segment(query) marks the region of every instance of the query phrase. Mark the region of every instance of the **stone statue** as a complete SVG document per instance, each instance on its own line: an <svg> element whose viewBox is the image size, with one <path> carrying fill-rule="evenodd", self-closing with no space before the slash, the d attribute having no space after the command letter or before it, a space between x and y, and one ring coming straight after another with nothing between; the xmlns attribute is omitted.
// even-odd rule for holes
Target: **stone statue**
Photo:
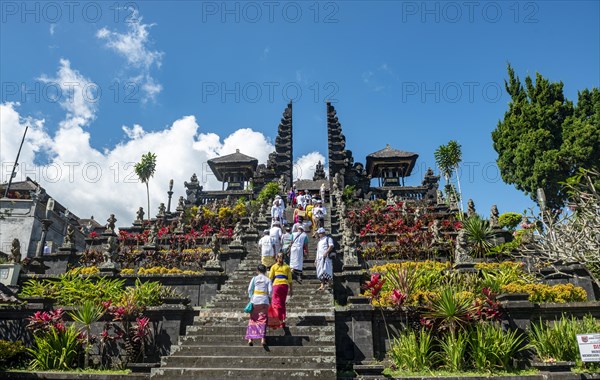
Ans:
<svg viewBox="0 0 600 380"><path fill-rule="evenodd" d="M115 224L117 220L114 214L110 214L110 216L107 220L106 231L104 232L114 234Z"/></svg>
<svg viewBox="0 0 600 380"><path fill-rule="evenodd" d="M281 194L286 194L287 186L287 181L285 177L286 176L282 174L279 179L278 182Z"/></svg>
<svg viewBox="0 0 600 380"><path fill-rule="evenodd" d="M235 226L233 232L233 240L238 243L241 243L241 236L243 232L243 229L240 221L238 221Z"/></svg>
<svg viewBox="0 0 600 380"><path fill-rule="evenodd" d="M211 254L209 261L219 261L220 245L220 241L217 235L218 234L213 234L210 242Z"/></svg>
<svg viewBox="0 0 600 380"><path fill-rule="evenodd" d="M421 209L418 207L416 207L414 211L414 215L415 221L420 219L422 215L421 213Z"/></svg>
<svg viewBox="0 0 600 380"><path fill-rule="evenodd" d="M160 203L158 210L157 218L163 218L166 214L166 207L164 203Z"/></svg>
<svg viewBox="0 0 600 380"><path fill-rule="evenodd" d="M248 229L251 231L253 231L256 229L255 224L257 220L257 215L256 211L253 211L250 216L248 225Z"/></svg>
<svg viewBox="0 0 600 380"><path fill-rule="evenodd" d="M395 206L394 195L392 191L391 192L391 188L390 190L388 190L386 197L387 200L386 203L387 206Z"/></svg>
<svg viewBox="0 0 600 380"><path fill-rule="evenodd" d="M430 228L432 236L432 242L435 244L441 243L440 223L439 219L435 219L430 227Z"/></svg>
<svg viewBox="0 0 600 380"><path fill-rule="evenodd" d="M332 181L332 185L331 192L334 193L338 191L339 189L339 182L337 174L333 177Z"/></svg>
<svg viewBox="0 0 600 380"><path fill-rule="evenodd" d="M490 214L490 227L494 228L498 228L499 226L498 220L499 218L499 212L497 207L498 206L494 204L491 209Z"/></svg>
<svg viewBox="0 0 600 380"><path fill-rule="evenodd" d="M182 213L185 209L185 200L183 196L180 196L179 200L178 201L178 205L176 209L176 211Z"/></svg>
<svg viewBox="0 0 600 380"><path fill-rule="evenodd" d="M259 219L261 220L266 219L267 211L267 209L266 204L263 203L260 208L259 215Z"/></svg>
<svg viewBox="0 0 600 380"><path fill-rule="evenodd" d="M117 246L117 240L115 236L111 236L107 239L107 243L104 246L103 255L104 259L104 263L103 266L107 266L113 264L113 259Z"/></svg>
<svg viewBox="0 0 600 380"><path fill-rule="evenodd" d="M149 249L155 248L158 246L157 235L157 229L156 225L153 225L150 231L150 233L148 237L147 243L145 247L151 248Z"/></svg>
<svg viewBox="0 0 600 380"><path fill-rule="evenodd" d="M73 225L68 224L67 226L67 230L65 238L62 246L68 248L73 247L74 243L74 228L71 226Z"/></svg>
<svg viewBox="0 0 600 380"><path fill-rule="evenodd" d="M189 183L185 180L184 185L186 188L187 201L192 204L195 204L198 198L199 194L202 190L203 186L200 186L196 173L194 173L191 178Z"/></svg>
<svg viewBox="0 0 600 380"><path fill-rule="evenodd" d="M445 202L444 196L442 191L438 189L436 192L437 196L436 203L439 205L444 204Z"/></svg>
<svg viewBox="0 0 600 380"><path fill-rule="evenodd" d="M20 243L19 239L15 238L12 242L11 249L11 254L8 261L16 264L20 263L21 259L21 250Z"/></svg>
<svg viewBox="0 0 600 380"><path fill-rule="evenodd" d="M466 236L466 232L464 229L460 229L458 235L456 239L455 250L455 264L469 263L474 262L468 252L468 241Z"/></svg>
<svg viewBox="0 0 600 380"><path fill-rule="evenodd" d="M468 205L467 216L469 217L473 217L477 215L474 203L475 202L471 199L468 200Z"/></svg>
<svg viewBox="0 0 600 380"><path fill-rule="evenodd" d="M182 217L179 217L178 219L176 228L174 232L177 234L184 234L185 232L185 223Z"/></svg>
<svg viewBox="0 0 600 380"><path fill-rule="evenodd" d="M136 222L142 225L144 217L145 213L144 212L143 207L139 207L138 211L136 213Z"/></svg>

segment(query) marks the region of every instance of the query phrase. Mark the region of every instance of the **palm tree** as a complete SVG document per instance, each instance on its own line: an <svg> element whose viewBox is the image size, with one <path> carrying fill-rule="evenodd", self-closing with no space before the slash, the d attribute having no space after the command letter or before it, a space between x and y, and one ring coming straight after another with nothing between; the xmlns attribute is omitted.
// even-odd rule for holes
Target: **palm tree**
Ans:
<svg viewBox="0 0 600 380"><path fill-rule="evenodd" d="M450 140L447 145L448 154L450 163L456 174L456 178L458 187L458 191L460 196L460 206L461 212L463 209L462 198L462 194L459 175L458 172L459 165L462 161L462 154L461 145L455 140Z"/></svg>
<svg viewBox="0 0 600 380"><path fill-rule="evenodd" d="M450 153L448 147L445 145L441 145L435 150L434 154L435 160L438 167L445 180L446 184L445 187L447 195L452 189L450 182L453 173L453 169L452 162L450 159Z"/></svg>
<svg viewBox="0 0 600 380"><path fill-rule="evenodd" d="M441 145L435 150L434 155L437 165L445 179L447 192L452 190L452 186L450 182L453 172L453 170L456 174L460 201L459 205L461 211L463 210L462 201L462 195L459 177L458 174L458 167L462 160L462 155L461 146L456 140L450 140L447 145Z"/></svg>
<svg viewBox="0 0 600 380"><path fill-rule="evenodd" d="M140 162L135 164L134 170L136 174L139 178L141 182L146 184L147 192L148 219L150 219L151 212L150 211L149 189L148 182L149 180L154 174L156 166L156 155L150 152L146 153L148 154L143 154Z"/></svg>

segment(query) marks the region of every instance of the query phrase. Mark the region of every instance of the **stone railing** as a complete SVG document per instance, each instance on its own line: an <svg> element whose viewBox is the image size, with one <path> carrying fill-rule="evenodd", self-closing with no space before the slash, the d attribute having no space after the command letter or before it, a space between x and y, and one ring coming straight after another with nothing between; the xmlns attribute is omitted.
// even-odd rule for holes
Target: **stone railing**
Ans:
<svg viewBox="0 0 600 380"><path fill-rule="evenodd" d="M206 205L211 203L215 201L227 199L228 196L230 200L235 201L242 197L246 198L248 200L252 200L254 196L253 190L238 190L234 191L228 190L230 191L206 191L199 193L197 198L196 205Z"/></svg>

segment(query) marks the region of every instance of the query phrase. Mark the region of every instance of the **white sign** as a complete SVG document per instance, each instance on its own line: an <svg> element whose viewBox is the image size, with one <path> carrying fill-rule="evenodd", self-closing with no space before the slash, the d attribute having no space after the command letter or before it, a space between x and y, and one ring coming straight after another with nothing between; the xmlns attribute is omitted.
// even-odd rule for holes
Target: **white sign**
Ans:
<svg viewBox="0 0 600 380"><path fill-rule="evenodd" d="M578 342L581 359L584 362L600 362L600 333L594 333L590 334L577 334L577 342Z"/></svg>

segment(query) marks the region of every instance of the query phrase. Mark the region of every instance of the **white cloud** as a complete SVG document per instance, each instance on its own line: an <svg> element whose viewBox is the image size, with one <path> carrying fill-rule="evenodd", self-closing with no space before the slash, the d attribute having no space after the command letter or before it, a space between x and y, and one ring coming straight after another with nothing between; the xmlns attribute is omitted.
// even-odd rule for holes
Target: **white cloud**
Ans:
<svg viewBox="0 0 600 380"><path fill-rule="evenodd" d="M66 119L61 122L61 127L70 128L89 124L95 117L99 96L97 92L98 86L84 76L78 71L71 68L70 61L66 59L60 59L60 66L54 78L43 75L38 79L52 86L58 86L60 89L60 96L58 100L61 107L67 111Z"/></svg>
<svg viewBox="0 0 600 380"><path fill-rule="evenodd" d="M303 179L312 179L316 168L316 166L319 161L323 164L325 164L325 157L321 153L317 152L312 152L298 158L294 164L294 180Z"/></svg>
<svg viewBox="0 0 600 380"><path fill-rule="evenodd" d="M145 152L151 151L157 155L156 173L149 183L151 200L151 214L155 216L160 202L167 203L168 181L173 178L175 183L172 208L176 207L178 196L185 195L184 181L188 181L195 172L205 189L220 189L221 185L212 174L206 162L210 158L231 153L238 149L243 153L258 158L260 163L265 163L268 155L274 148L261 133L247 129L240 129L222 139L214 133L203 133L194 116L185 116L175 121L164 130L148 132L142 126L122 127L127 136L126 140L111 149L100 151L90 146L90 134L80 125L61 125L53 137L43 131L44 120L24 119L18 112L18 103L0 103L1 139L0 159L3 164L1 181L6 183L26 123L32 123L33 127L24 146L16 181L24 180L27 175L41 184L51 196L80 217L88 217L92 215L101 223L113 212L118 218L117 225L130 225L135 218L135 212L140 205L146 209L146 190L133 173L133 166ZM51 159L45 166L37 166L33 164L36 154L43 149L49 150Z"/></svg>
<svg viewBox="0 0 600 380"><path fill-rule="evenodd" d="M128 29L126 33L121 33L102 28L97 31L96 37L102 40L106 41L106 46L125 58L131 68L139 69L139 73L133 80L137 82L145 94L144 101L151 100L155 100L157 95L161 92L162 86L149 74L153 65L160 69L164 53L156 50L152 50L147 46L150 44L149 37L149 29L156 24L142 24L142 17L138 14L137 10L133 10L132 16L128 23Z"/></svg>

